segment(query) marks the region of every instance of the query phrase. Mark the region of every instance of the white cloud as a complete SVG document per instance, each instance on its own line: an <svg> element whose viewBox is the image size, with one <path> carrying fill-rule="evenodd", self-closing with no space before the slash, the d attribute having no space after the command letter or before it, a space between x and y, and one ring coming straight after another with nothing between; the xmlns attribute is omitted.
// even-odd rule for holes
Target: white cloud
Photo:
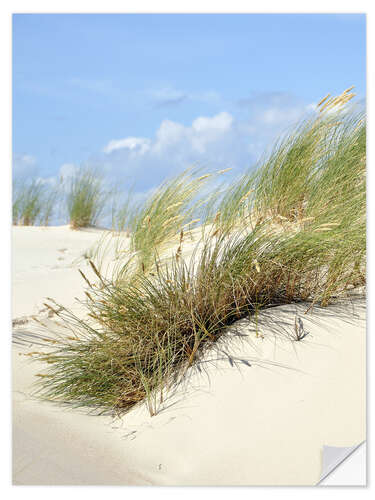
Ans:
<svg viewBox="0 0 375 500"><path fill-rule="evenodd" d="M153 144L152 148L154 152L159 153L168 149L179 143L180 143L187 139L189 134L189 129L181 124L174 122L170 120L163 120L159 128L156 133L156 139Z"/></svg>
<svg viewBox="0 0 375 500"><path fill-rule="evenodd" d="M215 144L224 136L229 135L234 120L232 115L227 112L222 112L212 117L199 117L192 122L191 126L185 126L177 122L169 120L163 120L156 132L154 141L140 137L129 137L117 140L112 140L103 148L103 152L109 154L117 150L127 150L133 152L133 157L138 156L142 156L149 152L148 159L154 155L160 156L162 154L168 155L177 148L182 152L187 152L196 153L198 156L206 153L210 144Z"/></svg>
<svg viewBox="0 0 375 500"><path fill-rule="evenodd" d="M229 130L233 122L233 118L228 112L222 112L212 117L200 117L194 120L192 124L192 129L196 132L201 133L205 133L208 131L219 132L223 132Z"/></svg>
<svg viewBox="0 0 375 500"><path fill-rule="evenodd" d="M188 125L166 119L161 122L153 138L137 137L128 137L110 141L103 149L105 156L96 160L114 180L132 178L141 189L147 189L160 182L167 176L175 174L194 164L210 169L234 167L237 172L254 164L266 147L293 122L297 121L306 111L306 104L286 103L281 99L274 99L266 105L251 108L246 116L236 117L234 113L223 111L212 116L198 116Z"/></svg>
<svg viewBox="0 0 375 500"><path fill-rule="evenodd" d="M220 140L220 137L224 136L230 132L234 119L228 112L222 112L212 117L199 117L192 122L191 126L185 126L177 122L169 120L163 120L156 132L154 141L141 137L127 137L123 139L112 140L103 148L103 152L108 155L116 151L122 150L125 155L132 151L132 158L143 156L149 153L147 157L149 161L151 156L159 156L163 154L169 155L174 149L179 148L181 152L190 150L200 155L206 153L209 143L214 144Z"/></svg>
<svg viewBox="0 0 375 500"><path fill-rule="evenodd" d="M115 140L111 140L103 149L103 153L104 152L108 154L114 151L121 149L127 149L131 151L135 151L140 154L144 154L150 147L150 142L147 138L128 137L124 139Z"/></svg>

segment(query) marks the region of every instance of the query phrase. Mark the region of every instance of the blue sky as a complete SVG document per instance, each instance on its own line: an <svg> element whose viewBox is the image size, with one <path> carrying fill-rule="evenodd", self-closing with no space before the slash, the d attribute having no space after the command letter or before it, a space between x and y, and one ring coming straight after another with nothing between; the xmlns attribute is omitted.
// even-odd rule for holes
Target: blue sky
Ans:
<svg viewBox="0 0 375 500"><path fill-rule="evenodd" d="M313 105L328 92L335 94L354 84L359 99L364 99L366 90L366 21L364 15L270 15L33 15L13 15L13 164L16 175L34 174L48 178L67 173L75 166L85 163L93 164L121 185L135 184L138 191L146 190L170 175L193 163L213 168L235 167L236 171L251 166L267 146L292 123L311 110Z"/></svg>

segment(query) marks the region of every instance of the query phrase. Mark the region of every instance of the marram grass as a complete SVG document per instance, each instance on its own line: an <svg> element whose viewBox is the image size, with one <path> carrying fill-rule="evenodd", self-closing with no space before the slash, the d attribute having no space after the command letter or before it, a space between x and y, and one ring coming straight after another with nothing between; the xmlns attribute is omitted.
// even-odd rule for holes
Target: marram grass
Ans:
<svg viewBox="0 0 375 500"><path fill-rule="evenodd" d="M317 116L300 125L278 144L255 171L249 171L236 181L216 200L208 218L209 228L203 235L193 259L185 261L178 247L186 236L183 228L194 212L200 181L189 172L163 185L134 215L130 237L133 256L121 265L123 270L108 277L101 274L94 262L90 264L97 278L93 284L83 275L87 289L86 318L78 317L62 306L50 300L49 306L56 315L64 333L45 342L45 352L34 355L47 363L46 375L40 379L39 395L56 401L120 412L126 411L145 400L151 414L155 414L169 387L177 381L195 361L223 335L226 327L241 318L258 313L261 308L302 301L327 305L349 288L365 284L366 146L365 117L346 110L349 89L339 98L325 99L320 106L326 106ZM177 249L167 263L160 258L160 251L172 240ZM136 260L135 265L129 266L130 259Z"/></svg>
<svg viewBox="0 0 375 500"><path fill-rule="evenodd" d="M70 225L72 229L78 229L84 227L94 226L98 221L99 217L103 211L108 194L105 190L103 184L103 179L99 176L95 170L87 167L82 167L75 171L72 176L66 179L66 206Z"/></svg>
<svg viewBox="0 0 375 500"><path fill-rule="evenodd" d="M38 225L48 226L52 217L56 205L59 197L58 188L45 183L40 179L34 178L21 180L16 177L13 181L12 220L14 225Z"/></svg>

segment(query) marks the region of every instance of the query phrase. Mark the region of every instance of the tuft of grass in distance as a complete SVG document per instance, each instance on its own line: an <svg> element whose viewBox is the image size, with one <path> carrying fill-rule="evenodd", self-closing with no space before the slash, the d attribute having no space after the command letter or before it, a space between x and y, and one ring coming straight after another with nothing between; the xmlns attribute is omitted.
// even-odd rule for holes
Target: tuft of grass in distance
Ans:
<svg viewBox="0 0 375 500"><path fill-rule="evenodd" d="M96 224L105 204L108 195L104 188L104 184L103 180L94 169L85 167L77 170L73 173L72 177L66 180L66 203L70 224L73 229L92 226Z"/></svg>
<svg viewBox="0 0 375 500"><path fill-rule="evenodd" d="M46 374L41 380L40 395L54 400L122 412L143 401L147 403L151 415L155 414L169 387L177 381L195 361L223 335L227 326L248 315L257 315L261 308L282 304L306 301L309 309L316 303L327 305L350 287L365 284L365 229L366 201L365 165L366 159L366 133L364 117L335 108L347 100L348 92L326 101L320 106L328 104L318 116L298 127L265 159L256 172L249 172L233 183L217 201L218 211L192 259L185 262L182 252L176 252L168 263L159 266L156 250L166 245L191 215L193 195L198 187L193 179L182 177L163 185L134 217L132 243L144 265L137 266L120 281L117 273L106 279L91 260L90 264L97 280L93 284L83 274L87 287L87 318L78 317L66 308L52 301L50 307L60 319L64 333L46 342L47 352L35 356L49 363Z"/></svg>
<svg viewBox="0 0 375 500"><path fill-rule="evenodd" d="M38 179L25 180L15 179L13 183L12 217L14 225L33 225L38 224L48 226L50 222L58 197L58 189Z"/></svg>

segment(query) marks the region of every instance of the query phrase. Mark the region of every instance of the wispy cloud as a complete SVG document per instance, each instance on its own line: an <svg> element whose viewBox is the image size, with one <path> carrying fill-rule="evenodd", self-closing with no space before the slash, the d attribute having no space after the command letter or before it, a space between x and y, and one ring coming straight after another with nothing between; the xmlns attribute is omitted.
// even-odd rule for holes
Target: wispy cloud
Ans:
<svg viewBox="0 0 375 500"><path fill-rule="evenodd" d="M160 108L167 107L172 107L177 106L188 99L188 95L180 95L180 96L173 98L166 99L162 100L160 100L156 103L156 107Z"/></svg>
<svg viewBox="0 0 375 500"><path fill-rule="evenodd" d="M151 100L154 106L158 108L169 107L174 107L179 105L186 101L206 103L217 103L222 99L218 92L211 90L212 91L193 92L177 89L171 85L166 85L158 88L146 90L145 93L147 97Z"/></svg>
<svg viewBox="0 0 375 500"><path fill-rule="evenodd" d="M188 95L184 92L175 89L175 88L168 86L155 89L146 91L146 95L152 100L155 107L167 107L176 106L181 103L188 98Z"/></svg>

